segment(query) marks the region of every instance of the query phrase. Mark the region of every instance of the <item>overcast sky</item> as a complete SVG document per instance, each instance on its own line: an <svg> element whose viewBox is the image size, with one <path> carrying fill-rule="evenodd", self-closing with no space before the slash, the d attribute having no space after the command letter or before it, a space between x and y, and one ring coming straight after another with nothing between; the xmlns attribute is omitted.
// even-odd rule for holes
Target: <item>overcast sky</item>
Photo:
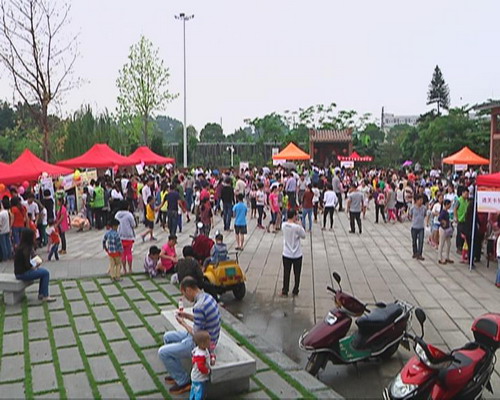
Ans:
<svg viewBox="0 0 500 400"><path fill-rule="evenodd" d="M97 110L116 109L116 80L119 70L127 60L130 45L138 41L141 33L153 41L171 72L170 90L181 95L163 113L183 121L183 100L182 23L174 19L175 13L195 14L194 19L186 23L187 56L188 122L199 130L208 122L222 122L226 135L244 124L244 119L321 103L337 102L339 109L356 109L360 114L368 112L379 118L382 105L389 112L400 114L419 114L426 111L426 94L435 64L439 65L450 88L452 106L477 103L492 97L500 97L499 56L496 41L500 36L500 0L422 0L411 2L396 0L361 1L331 0L316 1L292 0L211 1L177 0L72 0L72 29L81 31L80 58L75 72L88 83L67 95L62 111L68 113L87 103ZM2 75L0 87L3 98L13 99L6 75Z"/></svg>

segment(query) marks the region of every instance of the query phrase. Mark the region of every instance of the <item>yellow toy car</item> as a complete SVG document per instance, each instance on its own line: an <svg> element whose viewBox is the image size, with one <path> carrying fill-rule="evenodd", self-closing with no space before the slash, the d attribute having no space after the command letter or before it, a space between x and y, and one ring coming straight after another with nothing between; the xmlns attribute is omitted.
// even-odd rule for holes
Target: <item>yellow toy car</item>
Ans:
<svg viewBox="0 0 500 400"><path fill-rule="evenodd" d="M246 289L245 282L246 278L242 269L240 268L238 260L238 255L236 252L236 259L226 260L228 261L222 261L216 264L208 264L204 272L205 280L209 282L210 289L207 291L214 295L222 294L228 291L232 291L234 296L238 300L242 300L246 293Z"/></svg>

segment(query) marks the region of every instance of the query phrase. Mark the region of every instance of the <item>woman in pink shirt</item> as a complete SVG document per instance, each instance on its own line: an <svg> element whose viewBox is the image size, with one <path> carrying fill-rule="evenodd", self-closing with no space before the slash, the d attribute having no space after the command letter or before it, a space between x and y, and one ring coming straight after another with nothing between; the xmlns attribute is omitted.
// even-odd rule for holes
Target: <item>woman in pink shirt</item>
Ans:
<svg viewBox="0 0 500 400"><path fill-rule="evenodd" d="M66 254L66 241L65 232L69 230L70 226L69 223L69 219L64 199L60 198L56 201L58 202L59 210L56 217L56 224L58 227L61 240L61 249L60 254Z"/></svg>
<svg viewBox="0 0 500 400"><path fill-rule="evenodd" d="M269 196L269 202L271 214L271 220L267 228L267 231L275 233L276 231L276 223L278 215L280 211L280 208L278 198L278 185L273 185L271 188L271 192ZM272 232L270 229L272 225Z"/></svg>

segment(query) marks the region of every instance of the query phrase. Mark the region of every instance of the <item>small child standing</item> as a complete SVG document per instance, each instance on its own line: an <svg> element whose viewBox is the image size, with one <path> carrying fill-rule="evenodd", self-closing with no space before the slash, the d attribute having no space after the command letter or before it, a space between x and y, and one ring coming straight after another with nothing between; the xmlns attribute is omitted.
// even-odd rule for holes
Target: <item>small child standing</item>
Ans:
<svg viewBox="0 0 500 400"><path fill-rule="evenodd" d="M207 383L209 379L210 369L210 334L206 331L196 331L193 336L196 346L192 352L192 358L191 383L190 400L200 400L205 399L206 395Z"/></svg>
<svg viewBox="0 0 500 400"><path fill-rule="evenodd" d="M149 233L150 236L150 241L154 241L158 240L154 237L153 230L154 232L155 214L155 199L153 196L149 196L147 200L145 225L147 229L141 236L142 241L144 242L145 238Z"/></svg>
<svg viewBox="0 0 500 400"><path fill-rule="evenodd" d="M122 264L121 259L123 248L121 239L117 231L119 225L119 221L117 219L113 219L110 223L111 229L106 232L103 239L103 248L106 252L108 254L110 266L109 272L112 281L120 281L120 272Z"/></svg>
<svg viewBox="0 0 500 400"><path fill-rule="evenodd" d="M161 250L156 246L151 246L149 250L149 252L146 256L144 262L144 266L145 272L150 276L148 277L153 278L157 276L160 265L159 266L160 254Z"/></svg>
<svg viewBox="0 0 500 400"><path fill-rule="evenodd" d="M48 237L48 249L49 253L48 255L48 259L50 262L53 255L57 261L59 259L59 255L58 251L60 242L60 237L54 221L53 219L48 221L48 226L46 229L46 233Z"/></svg>

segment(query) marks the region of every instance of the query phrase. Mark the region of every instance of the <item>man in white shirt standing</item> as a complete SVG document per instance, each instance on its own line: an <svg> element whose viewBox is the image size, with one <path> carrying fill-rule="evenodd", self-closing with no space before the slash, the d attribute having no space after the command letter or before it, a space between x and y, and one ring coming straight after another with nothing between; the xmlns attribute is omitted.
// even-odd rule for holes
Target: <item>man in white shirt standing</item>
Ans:
<svg viewBox="0 0 500 400"><path fill-rule="evenodd" d="M283 252L282 256L284 269L283 286L281 294L283 296L288 296L290 278L292 266L293 266L294 276L294 287L292 293L295 297L299 292L300 276L301 272L303 255L301 245L301 239L305 239L306 235L305 231L297 217L296 211L292 209L288 211L287 217L287 221L282 224L283 240Z"/></svg>

